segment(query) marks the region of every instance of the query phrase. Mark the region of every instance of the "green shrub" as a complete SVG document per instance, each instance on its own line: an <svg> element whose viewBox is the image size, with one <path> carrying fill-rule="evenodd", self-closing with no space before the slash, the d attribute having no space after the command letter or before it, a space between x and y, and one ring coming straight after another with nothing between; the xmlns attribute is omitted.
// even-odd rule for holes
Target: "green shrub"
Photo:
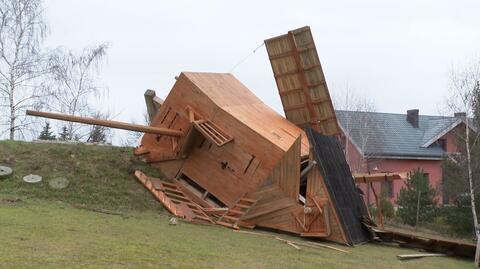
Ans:
<svg viewBox="0 0 480 269"><path fill-rule="evenodd" d="M436 202L435 195L436 197L436 191L429 184L428 179L425 174L421 169L417 169L410 172L410 177L400 191L397 201L399 207L397 213L398 217L405 223L409 225L416 225L416 221L418 201L420 194L420 199L418 211L419 215L419 222L431 222L435 216Z"/></svg>
<svg viewBox="0 0 480 269"><path fill-rule="evenodd" d="M440 208L437 211L437 217L441 218L448 226L448 232L453 235L463 237L468 237L474 234L473 224L473 220L470 203L470 198L465 195L463 196L459 196L455 201L454 205L446 207Z"/></svg>
<svg viewBox="0 0 480 269"><path fill-rule="evenodd" d="M395 211L393 205L390 201L387 195L387 194L382 191L379 201L381 211L384 218L386 218L391 219L395 217ZM377 218L377 209L375 204L370 204L369 207L370 213L373 218Z"/></svg>

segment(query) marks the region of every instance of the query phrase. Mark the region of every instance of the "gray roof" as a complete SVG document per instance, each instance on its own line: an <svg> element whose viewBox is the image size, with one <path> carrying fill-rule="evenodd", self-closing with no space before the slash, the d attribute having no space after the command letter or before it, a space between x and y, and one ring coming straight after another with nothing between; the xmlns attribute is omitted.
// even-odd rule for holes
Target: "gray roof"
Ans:
<svg viewBox="0 0 480 269"><path fill-rule="evenodd" d="M406 114L401 114L336 110L336 115L340 126L350 139L353 144L366 156L374 157L397 158L403 158L438 159L443 157L445 153L441 146L435 143L437 137L462 121L459 118L453 117L431 116L419 115L419 128L414 128L406 119Z"/></svg>

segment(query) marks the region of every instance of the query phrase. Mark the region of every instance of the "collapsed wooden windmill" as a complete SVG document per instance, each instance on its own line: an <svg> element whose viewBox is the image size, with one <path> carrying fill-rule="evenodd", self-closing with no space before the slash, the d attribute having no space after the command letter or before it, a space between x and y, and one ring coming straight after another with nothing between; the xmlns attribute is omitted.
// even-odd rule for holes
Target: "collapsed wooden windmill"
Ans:
<svg viewBox="0 0 480 269"><path fill-rule="evenodd" d="M152 178L136 170L135 175L172 214L194 222L214 223L234 228L243 227L262 227L280 230L306 237L315 237L351 245L368 240L369 235L361 223L361 218L369 215L357 190L340 146L335 136L339 131L332 104L310 30L304 27L265 41L285 113L286 119L268 107L231 74L182 72L164 102L150 91L145 94L151 122L151 126L142 126L41 112L28 111L33 115L145 132L140 144L135 150L135 154L163 172L165 179Z"/></svg>

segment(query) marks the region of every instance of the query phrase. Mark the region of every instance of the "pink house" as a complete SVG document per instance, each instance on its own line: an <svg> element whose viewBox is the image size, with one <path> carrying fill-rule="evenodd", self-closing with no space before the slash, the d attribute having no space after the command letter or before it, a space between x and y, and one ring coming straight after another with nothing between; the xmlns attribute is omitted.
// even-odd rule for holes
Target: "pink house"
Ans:
<svg viewBox="0 0 480 269"><path fill-rule="evenodd" d="M369 172L408 172L418 168L422 169L428 177L430 185L437 189L439 194L438 199L439 204L448 202L442 187L442 160L449 154L457 151L455 130L464 127L465 113L457 113L452 117L446 117L419 115L419 109L408 110L406 114L348 111L336 111L338 121L343 133L341 137L346 157L352 171L360 173ZM390 197L391 201L395 203L400 190L404 186L404 181L387 182L375 183L374 188L378 195L382 189ZM374 196L369 186L362 184L361 188L364 193L364 197L368 204L374 203Z"/></svg>

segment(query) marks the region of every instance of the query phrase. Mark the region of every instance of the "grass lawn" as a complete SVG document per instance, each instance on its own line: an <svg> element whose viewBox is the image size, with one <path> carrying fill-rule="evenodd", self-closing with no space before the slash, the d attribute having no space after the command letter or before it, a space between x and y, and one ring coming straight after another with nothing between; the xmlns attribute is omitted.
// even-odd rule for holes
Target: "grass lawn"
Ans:
<svg viewBox="0 0 480 269"><path fill-rule="evenodd" d="M148 174L162 177L159 173L133 157L132 149L126 148L73 145L43 144L0 141L0 165L8 165L14 169L14 175L7 179L0 180L0 268L198 268L365 268L369 269L384 268L473 268L473 261L454 258L438 257L407 261L397 261L396 254L419 253L415 250L374 244L368 244L351 248L333 245L351 251L347 254L327 249L313 249L305 247L299 250L272 238L247 234L236 233L229 229L211 225L197 225L181 222L176 227L168 224L169 217L163 208L132 176L134 169L141 169ZM56 190L49 188L47 180L60 176L67 177L71 183L66 189ZM22 181L22 177L31 173L42 175L45 181L37 184L29 184ZM123 216L105 214L79 208L78 206L122 212ZM281 236L298 242L302 239L285 235ZM19 202L11 202L14 198L19 198Z"/></svg>
<svg viewBox="0 0 480 269"><path fill-rule="evenodd" d="M168 225L168 216L151 211L139 212L129 212L124 216L108 215L75 208L60 202L29 200L13 204L5 203L0 204L0 267L5 268L369 268L473 268L472 261L445 257L429 258L407 261L400 261L394 256L398 254L415 253L415 250L371 244L349 248L331 244L335 246L349 250L348 254L326 249L312 249L304 247L299 251L273 238L236 233L229 229L218 226L206 225L197 225L181 222L177 226ZM299 242L299 238L281 235Z"/></svg>

